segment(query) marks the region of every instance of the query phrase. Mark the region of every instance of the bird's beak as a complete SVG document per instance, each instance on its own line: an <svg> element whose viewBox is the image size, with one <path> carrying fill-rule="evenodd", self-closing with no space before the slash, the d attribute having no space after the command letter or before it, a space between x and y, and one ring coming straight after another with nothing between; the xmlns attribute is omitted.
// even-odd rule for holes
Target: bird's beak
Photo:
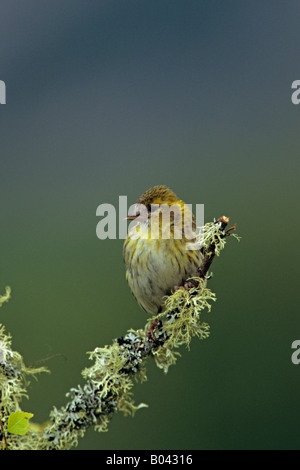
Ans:
<svg viewBox="0 0 300 470"><path fill-rule="evenodd" d="M130 208L129 211L130 212L128 215L124 220L134 220L138 218L139 218L139 221L143 220L145 217L144 211L141 211L140 209L140 205L138 204L136 204L134 209ZM146 214L147 216L147 212L146 210Z"/></svg>

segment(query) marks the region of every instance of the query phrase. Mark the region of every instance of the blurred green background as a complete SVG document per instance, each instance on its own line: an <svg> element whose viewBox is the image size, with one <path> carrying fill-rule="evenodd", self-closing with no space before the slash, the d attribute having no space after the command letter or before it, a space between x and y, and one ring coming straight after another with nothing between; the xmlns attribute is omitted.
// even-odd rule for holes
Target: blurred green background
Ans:
<svg viewBox="0 0 300 470"><path fill-rule="evenodd" d="M52 375L43 375L30 385L30 399L22 404L24 410L33 412L36 423L46 421L53 406L64 406L68 389L81 383L81 370L90 364L86 352L108 344L131 328L143 328L147 317L134 300L126 284L122 255L123 240L99 240L96 236L96 207L103 203L118 204L118 195L127 195L129 206L150 186L165 183L189 204L205 203L205 222L224 214L237 223L242 242L229 239L225 252L212 264L214 276L209 285L218 297L211 313L202 315L212 328L209 340L193 340L190 351L183 349L177 364L166 376L149 359L148 382L134 386L136 403L145 402L150 406L137 412L134 418L115 415L106 433L87 432L78 449L299 449L300 367L291 363L292 341L300 339L299 298L299 140L300 108L291 103L291 83L299 78L299 1L244 1L232 0L100 1L54 0L50 2L2 0L0 10L0 79L6 82L8 104L1 106L0 173L1 216L0 245L0 291L10 284L13 299L1 309L1 320L13 337L13 348L21 353L28 365L50 355L58 355L47 363Z"/></svg>

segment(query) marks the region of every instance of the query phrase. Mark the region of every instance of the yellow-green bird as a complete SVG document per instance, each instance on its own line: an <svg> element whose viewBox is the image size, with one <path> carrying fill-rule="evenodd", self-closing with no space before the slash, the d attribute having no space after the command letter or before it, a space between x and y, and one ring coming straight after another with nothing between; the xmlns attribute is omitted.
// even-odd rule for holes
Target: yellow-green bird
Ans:
<svg viewBox="0 0 300 470"><path fill-rule="evenodd" d="M126 269L126 279L133 294L140 306L148 313L158 313L163 305L164 296L169 295L175 287L183 285L186 280L194 275L201 262L203 256L200 249L200 245L195 236L196 225L194 217L189 209L182 200L178 198L172 190L165 186L159 185L151 188L138 198L134 213L127 216L128 220L136 220L136 225L130 229L124 244L123 252Z"/></svg>

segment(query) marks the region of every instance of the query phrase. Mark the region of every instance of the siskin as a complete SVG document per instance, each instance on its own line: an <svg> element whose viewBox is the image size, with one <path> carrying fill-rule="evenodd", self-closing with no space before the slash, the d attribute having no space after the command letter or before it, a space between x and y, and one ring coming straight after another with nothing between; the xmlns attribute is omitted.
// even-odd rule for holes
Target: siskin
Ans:
<svg viewBox="0 0 300 470"><path fill-rule="evenodd" d="M181 286L189 278L195 274L201 262L203 256L195 235L196 225L194 217L188 206L174 194L174 192L165 186L160 185L148 189L137 201L133 214L128 215L127 220L135 220L135 225L130 228L124 244L123 252L126 269L126 279L133 294L140 306L148 313L157 313L162 309L164 296L169 295L176 286Z"/></svg>

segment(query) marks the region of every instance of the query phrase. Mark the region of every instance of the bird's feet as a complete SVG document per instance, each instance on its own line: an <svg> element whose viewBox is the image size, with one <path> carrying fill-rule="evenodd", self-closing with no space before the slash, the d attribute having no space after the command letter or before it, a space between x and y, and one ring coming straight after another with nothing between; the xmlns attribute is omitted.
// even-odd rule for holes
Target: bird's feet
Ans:
<svg viewBox="0 0 300 470"><path fill-rule="evenodd" d="M146 332L146 337L154 342L154 343L159 344L160 341L158 339L155 335L155 329L156 329L161 326L161 321L156 318L151 324L147 331Z"/></svg>
<svg viewBox="0 0 300 470"><path fill-rule="evenodd" d="M180 289L184 289L188 291L190 289L196 287L197 283L196 282L192 280L190 280L186 281L182 286L174 286L174 292L175 292Z"/></svg>

